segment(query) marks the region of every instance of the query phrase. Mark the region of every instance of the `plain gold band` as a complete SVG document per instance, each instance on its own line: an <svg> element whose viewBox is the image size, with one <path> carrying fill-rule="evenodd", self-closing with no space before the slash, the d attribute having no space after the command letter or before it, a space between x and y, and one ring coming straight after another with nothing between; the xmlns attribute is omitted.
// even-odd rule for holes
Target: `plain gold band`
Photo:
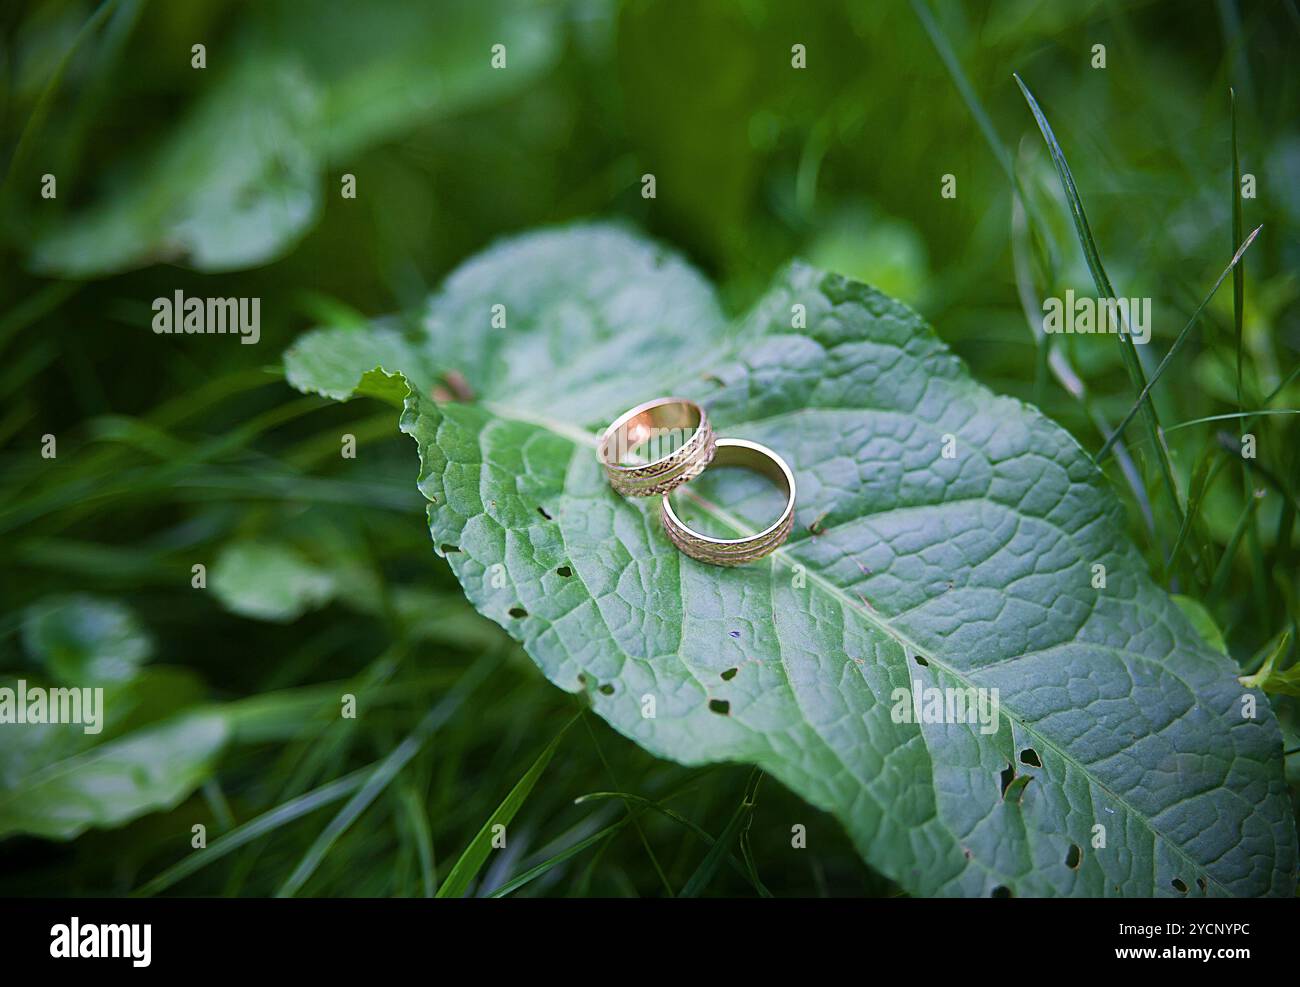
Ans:
<svg viewBox="0 0 1300 987"><path fill-rule="evenodd" d="M748 440L725 438L716 440L716 453L711 463L716 466L738 466L751 469L767 477L787 495L786 505L778 520L758 534L736 539L723 539L706 536L692 530L677 516L667 496L662 499L661 517L666 532L675 545L687 555L705 563L722 566L736 566L760 559L775 551L788 537L793 527L796 492L795 481L791 470L781 457L765 446Z"/></svg>
<svg viewBox="0 0 1300 987"><path fill-rule="evenodd" d="M623 496L647 496L666 493L701 474L713 460L716 438L704 409L697 403L684 398L664 397L641 404L624 413L605 430L597 447L597 455L613 488ZM616 452L636 448L656 433L692 429L692 435L671 453L646 464L624 465Z"/></svg>

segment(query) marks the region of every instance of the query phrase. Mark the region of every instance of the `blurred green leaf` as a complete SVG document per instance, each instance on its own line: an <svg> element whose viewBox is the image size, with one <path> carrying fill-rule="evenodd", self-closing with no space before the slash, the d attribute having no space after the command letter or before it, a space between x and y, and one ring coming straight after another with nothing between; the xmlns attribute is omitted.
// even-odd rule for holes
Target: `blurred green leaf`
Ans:
<svg viewBox="0 0 1300 987"><path fill-rule="evenodd" d="M23 641L28 654L58 682L79 687L131 680L135 676L140 665L149 660L153 651L152 640L131 610L116 601L84 594L43 598L26 609L23 621Z"/></svg>
<svg viewBox="0 0 1300 987"><path fill-rule="evenodd" d="M103 683L102 720L99 733L87 733L83 725L56 723L0 723L0 790L16 788L27 778L57 762L132 731L161 720L200 702L204 694L202 682L190 669L149 665L128 681ZM28 686L47 687L45 680L26 678ZM0 680L0 687L16 688L16 679Z"/></svg>
<svg viewBox="0 0 1300 987"><path fill-rule="evenodd" d="M436 893L438 898L458 898L464 895L493 848L498 835L497 828L503 833L527 800L537 782L553 758L567 732L577 720L575 716L551 741L501 802L457 860Z"/></svg>
<svg viewBox="0 0 1300 987"><path fill-rule="evenodd" d="M116 170L96 204L37 239L31 261L40 273L69 277L98 277L157 262L182 262L202 271L224 271L266 263L280 256L299 239L314 220L320 207L319 90L296 60L283 56L251 57L216 81L204 97L156 149Z"/></svg>
<svg viewBox="0 0 1300 987"><path fill-rule="evenodd" d="M17 786L0 792L0 838L19 833L64 840L72 839L91 827L105 828L118 826L148 812L174 807L210 776L227 736L227 726L220 713L195 710L52 764L22 780Z"/></svg>
<svg viewBox="0 0 1300 987"><path fill-rule="evenodd" d="M320 607L333 598L338 588L335 577L312 562L296 549L284 543L258 541L234 543L225 547L214 564L210 576L211 588L222 604L233 613L261 620L285 622L294 620L309 610Z"/></svg>
<svg viewBox="0 0 1300 987"><path fill-rule="evenodd" d="M420 587L394 587L391 592L393 609L410 639L451 644L482 650L499 644L505 639L502 630L476 612L460 594L436 592Z"/></svg>
<svg viewBox="0 0 1300 987"><path fill-rule="evenodd" d="M1183 612L1197 632L1205 642L1221 654L1228 655L1229 653L1224 636L1206 607L1198 601L1185 595L1171 594L1171 599Z"/></svg>
<svg viewBox="0 0 1300 987"><path fill-rule="evenodd" d="M914 305L922 303L929 276L926 246L910 223L896 219L879 217L866 210L844 210L827 224L827 229L817 237L806 253L807 259L817 267L874 286L884 293Z"/></svg>
<svg viewBox="0 0 1300 987"><path fill-rule="evenodd" d="M321 137L327 157L335 162L428 121L492 101L527 87L559 54L557 31L558 9L544 4L521 5L502 0L443 0L435 4L414 4L400 0L369 0L363 12L347 0L328 0L307 5L288 0L263 7L267 22L264 38L273 46L298 53L322 87ZM493 45L504 45L505 67L492 66Z"/></svg>
<svg viewBox="0 0 1300 987"><path fill-rule="evenodd" d="M278 3L261 6L246 25L253 38L222 52L234 51L233 67L224 72L213 65L214 81L199 101L153 150L118 164L93 205L41 234L32 249L31 265L42 274L81 278L99 277L155 263L182 263L204 272L230 271L266 264L284 256L319 218L327 165L352 158L366 147L424 123L521 91L552 64L559 51L556 11L543 5L519 7L496 0L464 0L427 6L383 0L368 4L364 16L353 5L338 1L325 4ZM504 45L505 66L493 68L494 45ZM334 178L328 192L338 194Z"/></svg>

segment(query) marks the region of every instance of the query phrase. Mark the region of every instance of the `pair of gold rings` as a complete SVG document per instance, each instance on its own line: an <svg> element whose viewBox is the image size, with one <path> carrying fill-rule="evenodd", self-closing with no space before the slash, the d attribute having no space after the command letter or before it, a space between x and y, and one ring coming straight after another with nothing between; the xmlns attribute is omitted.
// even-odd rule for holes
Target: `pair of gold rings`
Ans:
<svg viewBox="0 0 1300 987"><path fill-rule="evenodd" d="M598 443L597 456L614 490L625 496L662 495L661 518L668 537L682 552L700 561L721 566L736 566L768 556L788 538L793 525L796 490L793 474L782 458L764 445L741 439L717 438L703 408L691 400L668 397L647 402L631 409L610 424ZM702 474L710 465L748 468L771 480L786 497L785 507L777 521L755 535L732 539L715 538L694 531L679 518L667 496L670 491ZM648 444L651 458L644 462L628 462L641 458L637 451ZM662 447L663 455L654 456Z"/></svg>

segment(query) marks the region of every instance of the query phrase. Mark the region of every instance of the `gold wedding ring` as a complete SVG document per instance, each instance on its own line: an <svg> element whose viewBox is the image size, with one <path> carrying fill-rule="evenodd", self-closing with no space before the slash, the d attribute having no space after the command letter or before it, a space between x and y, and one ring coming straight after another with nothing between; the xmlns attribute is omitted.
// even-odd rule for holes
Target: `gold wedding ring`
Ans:
<svg viewBox="0 0 1300 987"><path fill-rule="evenodd" d="M699 561L719 566L736 566L762 558L774 551L787 539L793 527L796 490L793 474L784 460L770 449L760 444L742 439L723 438L716 440L716 452L712 461L712 466L732 466L748 468L770 479L786 495L786 504L779 518L771 525L757 534L737 539L721 539L700 534L687 527L676 514L667 496L662 499L662 522L669 537L680 550Z"/></svg>
<svg viewBox="0 0 1300 987"><path fill-rule="evenodd" d="M665 493L703 473L714 457L716 438L704 410L694 401L668 397L650 401L633 408L614 421L605 431L598 445L597 454L613 488L623 496L647 496ZM648 462L627 462L638 457L637 449L646 445L654 457Z"/></svg>

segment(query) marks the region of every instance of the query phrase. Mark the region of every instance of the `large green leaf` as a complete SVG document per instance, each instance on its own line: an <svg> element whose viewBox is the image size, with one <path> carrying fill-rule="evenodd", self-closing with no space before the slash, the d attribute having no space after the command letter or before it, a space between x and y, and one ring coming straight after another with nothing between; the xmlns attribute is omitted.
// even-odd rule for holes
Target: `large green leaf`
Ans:
<svg viewBox="0 0 1300 987"><path fill-rule="evenodd" d="M1231 661L1208 646L1160 588L1125 535L1121 504L1073 437L1032 408L979 386L915 313L865 285L793 264L745 319L727 329L710 288L681 261L632 235L598 226L531 234L488 251L452 274L414 335L316 332L286 354L289 377L299 388L346 398L365 374L363 392L391 398L397 372L410 380L401 427L417 441L432 534L476 607L511 632L557 686L587 693L596 712L649 751L685 763L752 761L843 821L866 860L913 893L1053 895L1293 894L1296 874L1295 831L1283 779L1279 728L1263 695L1239 685ZM655 502L624 500L610 490L595 459L593 431L626 407L665 392L701 399L721 432L767 443L791 462L800 491L794 535L769 561L728 571L681 556L661 532ZM1000 714L993 734L967 724L894 722L892 692L910 684L999 689ZM752 524L764 520L751 486L706 475L708 499ZM438 373L461 371L476 399L439 405L429 396ZM506 305L507 329L491 328L493 305ZM700 519L719 512L695 502Z"/></svg>

